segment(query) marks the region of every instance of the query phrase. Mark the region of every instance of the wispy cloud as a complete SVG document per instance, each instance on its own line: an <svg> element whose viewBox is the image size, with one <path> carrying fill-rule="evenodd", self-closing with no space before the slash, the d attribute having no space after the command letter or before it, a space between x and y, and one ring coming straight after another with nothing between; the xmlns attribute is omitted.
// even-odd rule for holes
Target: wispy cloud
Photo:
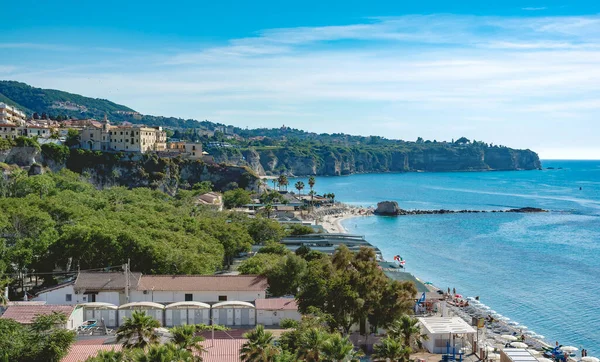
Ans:
<svg viewBox="0 0 600 362"><path fill-rule="evenodd" d="M546 7L524 7L520 9L526 11L540 11L545 10L548 8Z"/></svg>
<svg viewBox="0 0 600 362"><path fill-rule="evenodd" d="M414 139L418 136L434 139L456 138L459 131L470 137L491 142L531 148L548 143L595 144L594 133L584 130L595 126L600 96L600 16L550 17L487 17L444 15L416 15L391 18L370 18L357 25L266 29L250 37L231 40L224 44L188 46L188 50L179 52L161 51L160 44L144 51L152 54L143 56L106 50L106 56L86 62L69 55L50 72L33 74L30 68L11 69L11 77L40 86L56 88L114 100L145 113L209 119L246 126L278 126L283 123L320 132L342 131ZM581 126L557 130L564 120ZM16 54L20 47L4 48Z"/></svg>

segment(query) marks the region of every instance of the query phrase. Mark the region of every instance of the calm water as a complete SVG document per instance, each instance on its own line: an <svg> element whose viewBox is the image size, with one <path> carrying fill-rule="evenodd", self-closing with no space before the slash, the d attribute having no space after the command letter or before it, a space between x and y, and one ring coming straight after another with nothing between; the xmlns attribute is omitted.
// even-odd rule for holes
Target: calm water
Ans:
<svg viewBox="0 0 600 362"><path fill-rule="evenodd" d="M344 177L319 177L315 188L319 192L334 192L338 200L353 204L371 206L382 200L396 200L404 209L502 209L528 206L544 208L552 212L541 214L466 214L355 218L343 223L349 232L361 234L382 250L386 259L391 260L393 255L400 254L407 262L407 270L442 288L449 287L466 296L478 296L496 311L528 327L552 343L556 340L563 344L587 348L590 355L600 356L600 269L600 161L544 161L544 167L564 168L554 170L511 172L462 173L423 173L356 175Z"/></svg>

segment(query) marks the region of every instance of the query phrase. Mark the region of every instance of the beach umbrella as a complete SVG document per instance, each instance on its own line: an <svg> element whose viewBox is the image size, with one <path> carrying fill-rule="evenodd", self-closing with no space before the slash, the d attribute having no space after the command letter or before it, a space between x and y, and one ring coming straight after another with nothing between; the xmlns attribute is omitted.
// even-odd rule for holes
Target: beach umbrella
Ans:
<svg viewBox="0 0 600 362"><path fill-rule="evenodd" d="M496 347L490 346L485 346L484 349L486 352L494 352L495 348Z"/></svg>
<svg viewBox="0 0 600 362"><path fill-rule="evenodd" d="M514 321L509 321L507 324L511 326L518 326L519 324L518 322Z"/></svg>
<svg viewBox="0 0 600 362"><path fill-rule="evenodd" d="M581 360L583 362L600 362L600 359L596 358L597 357L585 356L587 357L582 357Z"/></svg>
<svg viewBox="0 0 600 362"><path fill-rule="evenodd" d="M515 336L506 334L499 336L504 340L513 342L518 340L519 339Z"/></svg>
<svg viewBox="0 0 600 362"><path fill-rule="evenodd" d="M540 355L542 353L538 351L533 349L527 349L528 352L534 356Z"/></svg>
<svg viewBox="0 0 600 362"><path fill-rule="evenodd" d="M510 346L514 347L515 348L527 348L528 346L527 344L520 342L513 342L509 344L511 345Z"/></svg>
<svg viewBox="0 0 600 362"><path fill-rule="evenodd" d="M577 351L578 351L578 348L573 346L564 346L560 348L560 349L565 352L570 353Z"/></svg>
<svg viewBox="0 0 600 362"><path fill-rule="evenodd" d="M433 283L428 281L423 284L427 285L433 285Z"/></svg>
<svg viewBox="0 0 600 362"><path fill-rule="evenodd" d="M455 294L456 299L457 298L461 298L462 300L463 296L460 294Z"/></svg>
<svg viewBox="0 0 600 362"><path fill-rule="evenodd" d="M499 360L500 358L500 354L496 353L489 353L487 357L488 359L493 360Z"/></svg>
<svg viewBox="0 0 600 362"><path fill-rule="evenodd" d="M547 358L541 357L539 357L537 358L538 362L555 362L552 360Z"/></svg>

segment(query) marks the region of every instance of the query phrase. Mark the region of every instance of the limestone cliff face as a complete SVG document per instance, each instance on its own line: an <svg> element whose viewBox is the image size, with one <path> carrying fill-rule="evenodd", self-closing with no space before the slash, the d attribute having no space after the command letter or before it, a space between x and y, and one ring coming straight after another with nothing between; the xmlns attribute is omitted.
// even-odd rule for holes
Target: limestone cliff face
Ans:
<svg viewBox="0 0 600 362"><path fill-rule="evenodd" d="M535 152L528 150L517 150L499 147L455 147L439 146L434 147L391 149L343 148L328 147L316 148L300 151L289 148L251 150L244 152L244 156L235 160L231 157L216 158L220 162L231 162L237 165L249 166L257 175L277 175L281 174L301 176L306 175L345 175L357 173L400 172L422 171L429 172L506 170L524 170L541 169L541 164L538 156Z"/></svg>
<svg viewBox="0 0 600 362"><path fill-rule="evenodd" d="M249 167L207 163L196 160L188 160L177 158L160 158L155 155L142 155L93 152L80 150L71 150L70 155L63 163L52 159L33 147L13 147L15 148L0 151L0 162L18 166L27 169L40 165L55 172L63 168L67 168L83 175L98 188L114 186L139 187L149 187L173 194L180 188L186 189L201 181L210 181L216 190L222 190L229 187L234 183L243 188L258 190L258 177Z"/></svg>

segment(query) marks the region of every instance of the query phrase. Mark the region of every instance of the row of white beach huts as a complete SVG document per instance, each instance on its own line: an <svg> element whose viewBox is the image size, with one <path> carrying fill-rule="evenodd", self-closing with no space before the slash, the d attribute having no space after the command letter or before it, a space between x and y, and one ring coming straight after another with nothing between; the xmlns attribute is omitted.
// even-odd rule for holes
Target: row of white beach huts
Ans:
<svg viewBox="0 0 600 362"><path fill-rule="evenodd" d="M278 325L282 319L300 320L301 316L293 298L266 298L268 284L265 278L251 275L143 275L139 273L105 272L80 272L73 279L55 286L39 291L32 300L33 304L8 306L8 315L26 315L28 309L32 314L37 310L67 307L64 312L71 315L68 327L75 328L85 320L95 320L102 321L106 327L117 327L136 310L143 311L158 320L164 326L170 327L185 324L217 324L231 326Z"/></svg>

